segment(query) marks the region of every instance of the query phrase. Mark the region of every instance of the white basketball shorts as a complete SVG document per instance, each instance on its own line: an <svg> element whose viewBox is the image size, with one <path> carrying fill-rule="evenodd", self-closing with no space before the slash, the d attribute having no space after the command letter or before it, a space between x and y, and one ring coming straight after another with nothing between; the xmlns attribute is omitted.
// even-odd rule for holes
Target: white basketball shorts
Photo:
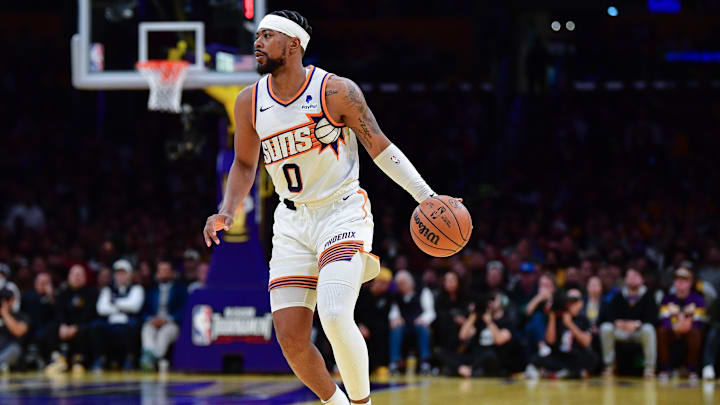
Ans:
<svg viewBox="0 0 720 405"><path fill-rule="evenodd" d="M323 203L315 204L296 204L294 211L282 201L276 209L274 215L272 256L270 262L269 290L272 311L295 306L304 306L314 311L316 302L316 290L319 273L326 264L338 261L349 261L360 251L364 261L365 281L375 276L379 270L379 263L376 257L370 254L373 235L373 220L370 203L366 192L359 188L354 188L340 196Z"/></svg>

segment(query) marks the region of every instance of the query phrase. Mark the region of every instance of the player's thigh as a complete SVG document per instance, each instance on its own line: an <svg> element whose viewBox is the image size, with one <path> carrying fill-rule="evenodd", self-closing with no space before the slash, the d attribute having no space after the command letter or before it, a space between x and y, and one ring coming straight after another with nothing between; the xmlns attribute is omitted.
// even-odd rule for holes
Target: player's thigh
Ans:
<svg viewBox="0 0 720 405"><path fill-rule="evenodd" d="M273 321L277 338L284 351L289 352L302 351L310 341L314 312L306 307L300 306L291 306L273 312Z"/></svg>
<svg viewBox="0 0 720 405"><path fill-rule="evenodd" d="M316 288L311 288L295 286L289 286L287 287L282 287L272 288L270 291L270 295L271 311L274 313L283 309L295 307L306 308L312 312L315 310L317 299L317 293ZM277 280L274 284L278 284Z"/></svg>

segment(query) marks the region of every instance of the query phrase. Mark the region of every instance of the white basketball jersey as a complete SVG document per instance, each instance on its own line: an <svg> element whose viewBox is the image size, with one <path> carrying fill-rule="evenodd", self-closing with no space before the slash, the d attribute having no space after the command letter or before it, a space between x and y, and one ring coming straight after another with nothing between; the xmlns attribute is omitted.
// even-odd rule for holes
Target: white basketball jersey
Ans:
<svg viewBox="0 0 720 405"><path fill-rule="evenodd" d="M288 199L294 202L306 203L325 199L354 182L358 182L359 172L358 149L355 134L348 128L332 120L327 112L325 97L325 86L331 74L315 66L307 66L306 71L306 81L296 95L290 100L282 101L273 94L270 75L266 75L257 82L253 89L253 115L254 127L261 141L261 148L265 166L281 199ZM319 132L316 137L316 126Z"/></svg>

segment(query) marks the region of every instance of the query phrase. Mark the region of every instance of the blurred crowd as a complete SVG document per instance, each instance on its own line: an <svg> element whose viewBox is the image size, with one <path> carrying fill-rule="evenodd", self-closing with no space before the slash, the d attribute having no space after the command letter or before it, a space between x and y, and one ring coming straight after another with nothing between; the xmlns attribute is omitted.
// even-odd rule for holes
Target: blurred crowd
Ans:
<svg viewBox="0 0 720 405"><path fill-rule="evenodd" d="M431 259L413 246L407 224L415 203L403 190L384 176L363 151L361 182L371 198L376 227L373 249L388 268L362 291L356 316L377 369L398 372L408 367L408 352L416 358L419 371L467 376L524 373L530 377L625 373L670 376L675 369L692 377L710 374L718 351L717 293L720 289L720 244L717 152L720 148L720 100L702 89L647 89L575 91L562 79L536 93L514 94L507 69L500 72L492 92L482 90L480 83L429 82L425 88L366 86L366 97L384 132L405 152L436 192L462 197L473 217L473 235L463 252L449 259ZM180 307L190 289L203 284L210 253L199 234L206 217L216 209L215 165L217 116L204 128L200 120L146 112L146 92L84 92L71 89L68 69L48 69L47 59L69 67L67 41L52 41L2 42L14 63L0 65L0 182L3 191L0 200L0 368L48 367L52 370L117 367L159 368L178 332ZM168 143L178 144L188 126L205 135L206 146L172 159ZM197 92L186 92L182 98L195 106L211 101ZM268 220L263 224L265 248L269 241ZM388 59L379 52L375 59L385 67ZM447 70L445 58L434 68Z"/></svg>
<svg viewBox="0 0 720 405"><path fill-rule="evenodd" d="M416 110L412 124L383 108L377 114L382 127L420 163L422 172L439 193L463 197L474 219L473 237L462 253L448 259L429 259L414 248L407 231L402 192L390 186L370 184L370 190L376 222L374 248L395 273L388 295L379 292L388 288L372 285L365 290L366 308L388 310L388 322L364 334L374 343L388 341L386 366L391 373L402 368L406 345L411 347L421 369L453 375L506 375L523 370L528 377L628 373L667 378L677 372L692 378L714 378L717 352L718 311L716 297L720 287L720 254L716 184L720 178L716 167L718 104L705 94L644 94L635 92L571 93L557 91L541 96L517 96L504 124L479 94L449 100L448 104L426 101L406 101L402 108ZM504 133L496 140L484 128L500 128ZM408 289L406 269L412 276L414 287ZM419 133L429 142L415 142ZM412 301L414 310L402 311ZM358 310L357 319L368 319ZM628 355L616 357L616 349ZM396 99L389 96L380 105Z"/></svg>
<svg viewBox="0 0 720 405"><path fill-rule="evenodd" d="M385 267L379 276L362 289L355 315L370 350L372 367L377 377L413 370L421 373L468 377L482 376L505 377L523 373L526 378L586 378L592 375L639 375L666 380L674 376L683 376L696 381L701 377L714 380L720 342L720 301L716 299L716 287L696 274L692 262L684 261L670 270L670 286L666 289L659 288L653 275L640 269L636 262L625 266L582 259L577 264L551 271L538 261L522 261L515 263L499 255L472 274L462 273L462 265L456 264L437 281L426 273L423 281L418 281L405 269L394 274ZM718 262L709 263L702 270L719 271Z"/></svg>
<svg viewBox="0 0 720 405"><path fill-rule="evenodd" d="M168 259L160 259L154 263L143 262L140 267L149 267L154 274L153 283L143 286L140 270L125 259L117 259L110 269L102 269L95 283L88 283L88 268L80 264L73 264L56 290L52 273L45 270L35 273L33 286L21 291L12 280L9 266L0 263L0 370L43 370L51 375L71 371L76 374L82 374L89 368L97 372L113 367L128 371L140 368L146 371L169 368L169 350L178 337L188 294L202 286L209 270L208 264L200 261L197 251L187 250L182 274L194 274L193 279L179 276L173 264Z"/></svg>

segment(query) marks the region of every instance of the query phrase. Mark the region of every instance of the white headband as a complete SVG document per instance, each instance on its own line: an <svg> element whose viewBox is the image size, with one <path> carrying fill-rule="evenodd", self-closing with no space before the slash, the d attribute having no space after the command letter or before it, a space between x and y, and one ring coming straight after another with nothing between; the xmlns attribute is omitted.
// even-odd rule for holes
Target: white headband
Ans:
<svg viewBox="0 0 720 405"><path fill-rule="evenodd" d="M294 38L299 38L303 50L306 49L310 39L310 35L298 24L286 18L276 15L266 15L261 21L258 26L258 30L264 29L268 29L280 32Z"/></svg>

